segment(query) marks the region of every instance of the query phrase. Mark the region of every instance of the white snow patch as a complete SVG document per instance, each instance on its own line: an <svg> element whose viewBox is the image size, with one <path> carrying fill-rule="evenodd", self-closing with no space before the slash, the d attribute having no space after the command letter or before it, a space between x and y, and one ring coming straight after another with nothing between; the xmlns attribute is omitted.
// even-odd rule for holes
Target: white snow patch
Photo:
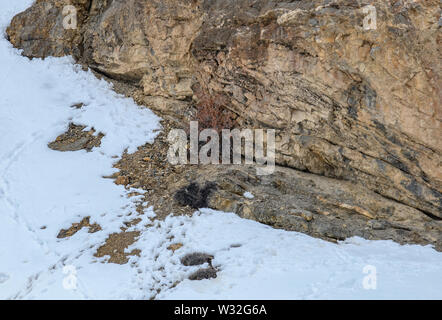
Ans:
<svg viewBox="0 0 442 320"><path fill-rule="evenodd" d="M216 279L197 281L185 280L175 288L160 294L158 298L171 299L335 299L440 299L442 295L442 280L440 276L442 255L430 247L412 246L402 246L390 241L370 241L358 238L352 238L337 245L299 233L279 230L250 221L243 220L234 214L205 210L185 223L186 217L180 226L176 222L172 232L184 245L179 255L191 252L200 251L214 255L213 265L220 270ZM367 265L376 267L377 287L374 291L364 289L363 282L367 274L362 271Z"/></svg>
<svg viewBox="0 0 442 320"><path fill-rule="evenodd" d="M254 199L254 195L253 194L249 192L245 192L243 195L245 198L250 199Z"/></svg>

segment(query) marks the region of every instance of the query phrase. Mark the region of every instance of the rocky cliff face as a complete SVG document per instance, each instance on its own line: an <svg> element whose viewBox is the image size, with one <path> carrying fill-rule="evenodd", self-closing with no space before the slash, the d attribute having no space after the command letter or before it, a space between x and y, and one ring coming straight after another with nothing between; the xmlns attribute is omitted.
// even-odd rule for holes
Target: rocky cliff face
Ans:
<svg viewBox="0 0 442 320"><path fill-rule="evenodd" d="M78 61L99 73L130 87L126 92L164 116L183 123L187 121L200 92L224 100L223 106L235 114L240 128L276 128L278 171L264 184L249 178L249 187L261 192L258 203L276 203L280 194L283 204L276 215L287 217L283 224L277 225L271 205L250 205L244 214L244 201L232 207L233 185L242 183L234 179L228 184L222 183L210 204L217 209L228 209L259 221L320 236L339 239L354 235L370 238L388 238L403 242L433 243L441 247L442 191L441 67L440 63L441 15L439 0L376 0L372 1L340 0L285 1L273 0L58 0L37 1L31 8L15 17L6 31L12 43L30 57L73 55ZM73 4L78 10L78 27L72 31L63 27L63 6ZM366 30L368 12L363 9L370 3L376 8L376 28ZM332 227L332 231L311 230L314 222L319 220ZM376 225L383 230L397 226L400 232L361 232ZM303 216L303 210L309 214L302 226L287 218L291 215ZM303 174L293 170L304 171L315 183L308 185ZM218 168L219 176L225 175L225 168ZM329 197L323 197L325 188Z"/></svg>

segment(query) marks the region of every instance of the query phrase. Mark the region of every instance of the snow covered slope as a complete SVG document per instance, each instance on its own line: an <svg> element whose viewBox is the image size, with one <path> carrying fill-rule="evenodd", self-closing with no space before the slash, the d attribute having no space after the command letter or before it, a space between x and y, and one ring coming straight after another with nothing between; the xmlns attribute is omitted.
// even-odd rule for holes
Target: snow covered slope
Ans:
<svg viewBox="0 0 442 320"><path fill-rule="evenodd" d="M352 239L336 245L298 233L281 231L240 218L233 214L203 210L192 217L171 217L148 228L143 228L155 214L148 208L141 224L131 229L141 231L140 239L128 250L141 249L140 257L131 257L127 265L109 264L93 255L110 233L117 232L134 210L136 197L127 198L128 191L101 177L114 173L112 165L127 147L130 153L140 145L153 141L160 127L158 118L147 108L140 108L131 100L115 94L106 82L97 80L91 73L82 71L70 58L26 59L3 38L4 31L13 15L27 8L33 2L29 0L2 0L0 4L0 197L0 299L35 299L173 299L249 299L384 298L442 298L442 255L429 247L401 246L389 241L371 241ZM51 150L46 145L65 131L70 122L86 125L106 134L100 147L89 153L82 151L64 153ZM185 280L198 267L185 267L179 262L182 255L200 250L214 256L213 265L219 269L217 279L198 281ZM104 229L91 235L85 228L68 239L57 239L58 232L81 220L88 215ZM185 246L174 252L167 250L168 245L179 241ZM78 110L69 106L83 102L86 106Z"/></svg>

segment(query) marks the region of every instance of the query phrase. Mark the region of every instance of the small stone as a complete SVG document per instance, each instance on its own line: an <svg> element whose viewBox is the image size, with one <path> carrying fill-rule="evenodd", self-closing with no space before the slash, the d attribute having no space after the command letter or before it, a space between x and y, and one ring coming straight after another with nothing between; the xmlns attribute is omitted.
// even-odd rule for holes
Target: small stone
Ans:
<svg viewBox="0 0 442 320"><path fill-rule="evenodd" d="M189 280L195 281L196 280L201 280L215 278L217 277L217 272L215 268L209 267L210 268L201 269L197 271L189 276Z"/></svg>
<svg viewBox="0 0 442 320"><path fill-rule="evenodd" d="M174 243L176 244L171 244L167 249L172 251L174 252L179 249L183 247L183 244L181 243Z"/></svg>
<svg viewBox="0 0 442 320"><path fill-rule="evenodd" d="M367 224L371 229L376 230L385 230L387 228L387 224L388 223L375 220L369 220L367 223Z"/></svg>
<svg viewBox="0 0 442 320"><path fill-rule="evenodd" d="M206 263L210 263L213 258L213 256L204 253L200 253L196 252L196 253L187 254L181 259L181 263L186 266L191 266L200 265Z"/></svg>
<svg viewBox="0 0 442 320"><path fill-rule="evenodd" d="M313 214L311 212L307 211L293 211L289 214L296 216L302 217L305 220L309 222L310 221L313 219Z"/></svg>
<svg viewBox="0 0 442 320"><path fill-rule="evenodd" d="M71 105L71 108L81 109L84 105L84 103L79 103Z"/></svg>

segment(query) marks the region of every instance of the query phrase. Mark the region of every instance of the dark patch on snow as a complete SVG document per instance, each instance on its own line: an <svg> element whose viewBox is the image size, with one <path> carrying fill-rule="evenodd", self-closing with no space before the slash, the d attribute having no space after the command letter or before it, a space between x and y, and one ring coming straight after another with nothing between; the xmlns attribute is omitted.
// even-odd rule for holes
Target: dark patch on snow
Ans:
<svg viewBox="0 0 442 320"><path fill-rule="evenodd" d="M177 191L174 197L179 204L183 206L188 206L194 209L207 208L208 206L208 201L209 197L214 190L216 190L216 184L212 182L208 182L204 187L200 187L198 183L193 182L187 186Z"/></svg>
<svg viewBox="0 0 442 320"><path fill-rule="evenodd" d="M217 277L217 273L216 269L215 269L211 267L207 268L201 269L197 271L189 276L189 280L195 281L196 280L210 279L215 278Z"/></svg>
<svg viewBox="0 0 442 320"><path fill-rule="evenodd" d="M186 266L191 266L200 265L205 263L209 263L210 264L213 258L213 256L204 253L200 253L196 252L196 253L187 254L181 259L181 263Z"/></svg>

